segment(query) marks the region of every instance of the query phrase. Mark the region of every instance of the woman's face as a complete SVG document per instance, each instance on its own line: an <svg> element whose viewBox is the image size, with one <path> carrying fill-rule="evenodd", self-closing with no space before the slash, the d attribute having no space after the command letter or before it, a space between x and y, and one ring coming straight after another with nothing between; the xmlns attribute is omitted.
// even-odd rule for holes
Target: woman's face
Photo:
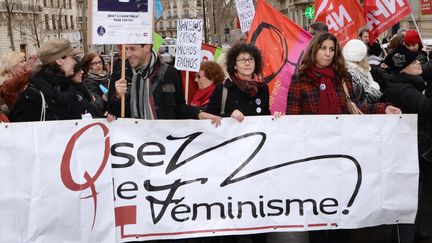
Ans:
<svg viewBox="0 0 432 243"><path fill-rule="evenodd" d="M80 70L74 74L73 78L72 78L74 82L79 83L83 82L82 81L83 73L85 73L81 70Z"/></svg>
<svg viewBox="0 0 432 243"><path fill-rule="evenodd" d="M90 63L90 69L89 69L92 73L101 74L103 71L103 64L101 58L99 56L95 56Z"/></svg>
<svg viewBox="0 0 432 243"><path fill-rule="evenodd" d="M23 57L19 64L14 65L11 69L11 75L14 76L19 75L25 72L26 70L26 63L24 58Z"/></svg>
<svg viewBox="0 0 432 243"><path fill-rule="evenodd" d="M244 78L249 79L251 78L253 73L254 73L255 67L255 59L248 53L241 53L237 56L236 61L236 63L235 68L240 76Z"/></svg>
<svg viewBox="0 0 432 243"><path fill-rule="evenodd" d="M423 71L422 70L420 63L418 60L416 60L399 72L404 73L406 73L412 75L421 75Z"/></svg>
<svg viewBox="0 0 432 243"><path fill-rule="evenodd" d="M73 57L75 56L67 56L64 58L59 59L58 58L57 63L64 72L66 77L75 75L74 74L74 68L76 64L76 59Z"/></svg>
<svg viewBox="0 0 432 243"><path fill-rule="evenodd" d="M204 70L200 70L196 75L195 77L195 81L196 81L200 90L206 88L212 84L213 84L213 81L209 79L205 76L205 74Z"/></svg>
<svg viewBox="0 0 432 243"><path fill-rule="evenodd" d="M316 66L320 68L325 68L329 67L332 63L334 58L335 52L335 44L333 40L328 39L323 42L321 46L318 50L315 57L316 62Z"/></svg>
<svg viewBox="0 0 432 243"><path fill-rule="evenodd" d="M413 52L417 52L419 49L419 43L412 43L404 45L411 51Z"/></svg>

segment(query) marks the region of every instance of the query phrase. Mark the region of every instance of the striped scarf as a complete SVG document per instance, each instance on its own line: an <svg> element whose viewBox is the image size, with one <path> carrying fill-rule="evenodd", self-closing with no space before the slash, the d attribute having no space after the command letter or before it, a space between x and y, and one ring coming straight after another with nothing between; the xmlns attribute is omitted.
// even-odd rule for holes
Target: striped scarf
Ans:
<svg viewBox="0 0 432 243"><path fill-rule="evenodd" d="M154 107L154 103L151 88L150 76L151 76L154 70L154 66L157 60L157 55L153 50L151 53L151 59L149 63L146 67L142 67L136 70L132 68L133 74L131 92L131 98L130 102L132 118L139 118L143 119L152 120L157 119L156 114Z"/></svg>

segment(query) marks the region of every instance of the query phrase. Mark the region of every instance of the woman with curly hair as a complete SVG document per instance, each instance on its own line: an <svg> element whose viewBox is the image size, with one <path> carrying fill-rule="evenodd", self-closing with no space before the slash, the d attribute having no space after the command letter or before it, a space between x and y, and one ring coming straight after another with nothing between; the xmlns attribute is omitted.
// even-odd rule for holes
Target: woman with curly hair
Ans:
<svg viewBox="0 0 432 243"><path fill-rule="evenodd" d="M227 55L227 70L229 77L222 83L216 85L216 89L211 97L206 110L210 113L227 117L229 116L234 118L240 122L244 120L244 116L270 115L269 104L269 90L267 84L264 83L261 73L263 64L261 54L257 47L251 44L237 44L230 49Z"/></svg>
<svg viewBox="0 0 432 243"><path fill-rule="evenodd" d="M213 93L216 88L216 84L224 82L224 73L222 69L218 63L211 61L205 61L201 63L199 72L196 74L195 79L198 85L198 90L195 94L190 104L193 106L199 107L204 110L209 101L210 97Z"/></svg>

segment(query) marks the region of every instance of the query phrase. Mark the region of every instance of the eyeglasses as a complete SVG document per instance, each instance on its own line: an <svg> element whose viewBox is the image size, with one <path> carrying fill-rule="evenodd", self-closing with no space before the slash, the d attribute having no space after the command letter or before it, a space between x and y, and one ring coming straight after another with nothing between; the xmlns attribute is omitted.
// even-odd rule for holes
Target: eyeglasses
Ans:
<svg viewBox="0 0 432 243"><path fill-rule="evenodd" d="M255 62L254 58L252 57L248 58L244 58L235 60L241 63L241 64L245 64L246 62L253 63Z"/></svg>
<svg viewBox="0 0 432 243"><path fill-rule="evenodd" d="M102 61L98 61L100 62L93 62L89 64L93 66L99 65L102 65Z"/></svg>

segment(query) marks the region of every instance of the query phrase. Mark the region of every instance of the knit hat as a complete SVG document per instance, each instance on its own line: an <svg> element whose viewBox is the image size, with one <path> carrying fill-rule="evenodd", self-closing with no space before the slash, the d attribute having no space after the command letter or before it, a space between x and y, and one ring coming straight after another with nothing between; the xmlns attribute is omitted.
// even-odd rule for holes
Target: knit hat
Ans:
<svg viewBox="0 0 432 243"><path fill-rule="evenodd" d="M82 52L78 49L72 48L70 43L69 40L63 39L55 39L45 42L37 52L37 55L40 60L43 64L45 64L53 62L58 59L62 58L66 56L73 56L81 53Z"/></svg>
<svg viewBox="0 0 432 243"><path fill-rule="evenodd" d="M356 39L351 39L353 40L348 41L342 51L344 57L346 61L355 62L360 62L366 57L367 53L367 48L365 44L360 40Z"/></svg>
<svg viewBox="0 0 432 243"><path fill-rule="evenodd" d="M404 43L408 45L409 44L421 43L421 40L419 35L417 31L415 30L408 30L405 35L404 38Z"/></svg>
<svg viewBox="0 0 432 243"><path fill-rule="evenodd" d="M391 69L396 71L399 72L409 65L414 61L417 60L417 56L418 54L409 50L405 45L401 44L399 46L386 56L384 63L388 65Z"/></svg>

